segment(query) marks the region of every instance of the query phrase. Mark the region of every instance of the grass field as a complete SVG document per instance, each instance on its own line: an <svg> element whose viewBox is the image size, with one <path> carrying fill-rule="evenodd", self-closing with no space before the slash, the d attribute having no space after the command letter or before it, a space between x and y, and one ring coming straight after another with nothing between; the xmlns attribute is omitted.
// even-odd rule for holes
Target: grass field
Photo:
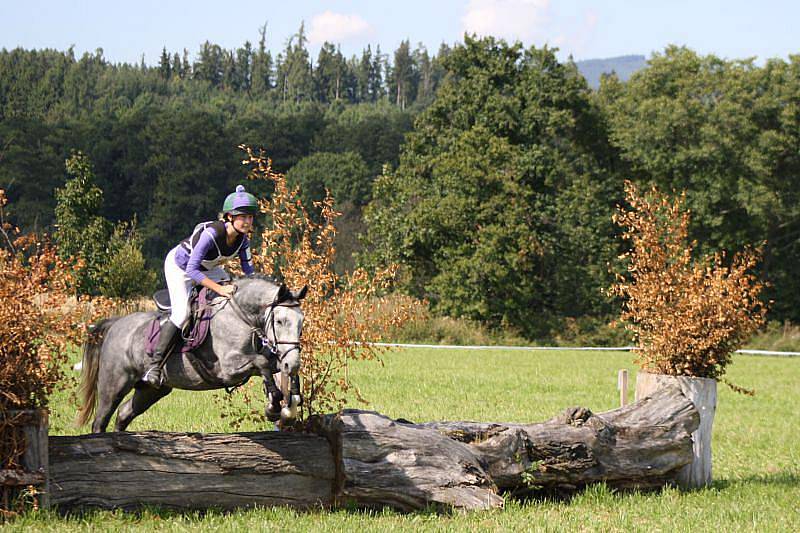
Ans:
<svg viewBox="0 0 800 533"><path fill-rule="evenodd" d="M668 489L654 493L614 494L601 484L583 491L568 501L507 502L504 510L438 516L432 513L371 512L351 510L299 512L283 509L257 509L234 513L178 514L153 509L141 513L99 512L65 518L51 513L33 513L4 526L10 530L27 529L59 531L156 529L163 531L203 530L224 531L255 530L419 530L664 531L800 531L800 415L797 407L800 378L800 359L737 356L727 375L734 383L758 391L755 397L745 397L720 384L713 440L714 486L691 493ZM363 362L352 366L349 375L371 402L367 408L416 421L456 419L532 422L548 419L568 406L581 405L598 412L617 407L616 370L627 367L632 377L636 374L630 354L611 352L534 352L407 349L384 355L384 365ZM154 429L174 431L230 431L213 396L222 393L192 393L176 391L132 424L131 431ZM71 425L72 410L63 394L52 402L51 434L71 434L80 432ZM250 425L242 430L263 429Z"/></svg>

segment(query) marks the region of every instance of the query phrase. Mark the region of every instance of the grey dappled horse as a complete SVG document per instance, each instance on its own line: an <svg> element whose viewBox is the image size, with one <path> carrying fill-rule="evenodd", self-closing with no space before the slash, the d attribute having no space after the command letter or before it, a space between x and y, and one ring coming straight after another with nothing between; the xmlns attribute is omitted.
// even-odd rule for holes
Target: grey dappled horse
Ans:
<svg viewBox="0 0 800 533"><path fill-rule="evenodd" d="M263 376L268 399L266 413L270 420L282 419L288 421L295 418L297 405L301 402L298 372L300 367L300 339L304 316L299 305L307 290L292 291L268 278L254 276L234 280L237 289L230 302L221 297L213 299L214 312L207 339L194 353L205 365L176 349L167 359L164 368L165 381L160 389L145 386L140 380L149 361L145 348L146 332L156 312L140 312L104 320L97 324L84 347L81 392L82 406L78 415L78 423L83 426L97 409L91 432L105 432L115 409L133 388L135 393L119 409L115 425L115 431L124 431L135 417L141 414L175 388L190 390L206 390L236 386L252 376ZM272 373L281 372L282 384L291 383L291 393L285 406L281 407L282 392L276 384ZM257 340L262 340L264 349L259 349Z"/></svg>

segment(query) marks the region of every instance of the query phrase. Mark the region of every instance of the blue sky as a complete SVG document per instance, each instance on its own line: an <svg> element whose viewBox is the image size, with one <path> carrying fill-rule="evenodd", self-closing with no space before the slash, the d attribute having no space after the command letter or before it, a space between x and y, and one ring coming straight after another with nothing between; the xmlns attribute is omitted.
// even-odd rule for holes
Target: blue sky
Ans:
<svg viewBox="0 0 800 533"><path fill-rule="evenodd" d="M760 60L800 53L800 1L766 0L759 2L732 0L637 0L486 0L324 1L220 0L115 2L107 0L0 0L0 48L55 48L63 51L73 44L77 54L102 48L107 59L114 62L138 62L144 53L147 64L157 63L163 45L173 52L187 48L192 59L205 39L232 49L248 40L255 44L261 24L268 23L268 47L277 53L304 20L314 58L323 40L340 43L346 56L359 52L368 44L379 44L384 52L393 51L401 40L409 38L414 46L420 42L434 52L442 42L460 42L465 31L492 35L539 46L546 44L558 47L562 58L570 54L577 60L659 52L668 44L686 45L703 54L712 53L728 59L758 56Z"/></svg>

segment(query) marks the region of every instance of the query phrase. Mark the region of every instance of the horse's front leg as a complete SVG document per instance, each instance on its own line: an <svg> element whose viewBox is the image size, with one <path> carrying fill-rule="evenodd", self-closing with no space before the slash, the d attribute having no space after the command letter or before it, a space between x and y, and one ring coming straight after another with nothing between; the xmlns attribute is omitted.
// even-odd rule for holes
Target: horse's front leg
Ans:
<svg viewBox="0 0 800 533"><path fill-rule="evenodd" d="M272 375L264 376L264 391L266 399L265 415L269 421L276 422L281 418L281 402L283 399L283 395L280 389L278 388Z"/></svg>
<svg viewBox="0 0 800 533"><path fill-rule="evenodd" d="M275 422L281 418L281 402L284 397L274 378L274 374L278 372L276 359L260 355L252 362L263 378L263 386L266 399L265 415L269 421Z"/></svg>
<svg viewBox="0 0 800 533"><path fill-rule="evenodd" d="M281 411L281 417L284 421L297 419L297 410L303 403L303 399L301 394L300 381L299 375L295 374L290 377L285 374L281 374L282 380L289 380L288 389L289 394L286 400L286 405ZM285 386L281 388L284 390L288 387Z"/></svg>

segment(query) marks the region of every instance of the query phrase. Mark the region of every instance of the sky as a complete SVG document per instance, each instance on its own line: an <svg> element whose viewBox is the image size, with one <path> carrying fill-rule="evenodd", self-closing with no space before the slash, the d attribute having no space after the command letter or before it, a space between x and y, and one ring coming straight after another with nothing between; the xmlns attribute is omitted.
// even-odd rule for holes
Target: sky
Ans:
<svg viewBox="0 0 800 533"><path fill-rule="evenodd" d="M138 0L130 3L107 0L0 0L0 48L53 49L65 50L74 45L76 56L102 48L104 57L111 62L139 63L143 54L146 64L157 64L163 46L172 53L187 49L192 60L206 39L227 49L239 48L246 41L257 44L260 26L267 25L267 46L276 54L304 22L313 59L324 41L340 44L345 56L359 54L367 44L380 46L383 53L394 51L402 40L409 39L414 47L420 42L434 54L442 42L449 44L463 41L464 32L494 36L531 45L557 47L562 60L571 55L575 60L614 57L624 55L650 55L672 44L685 45L702 54L712 54L729 59L755 57L760 64L766 59L800 53L800 0L763 0L759 2L734 0L413 0L394 1L371 0L297 0L293 2L266 0Z"/></svg>

